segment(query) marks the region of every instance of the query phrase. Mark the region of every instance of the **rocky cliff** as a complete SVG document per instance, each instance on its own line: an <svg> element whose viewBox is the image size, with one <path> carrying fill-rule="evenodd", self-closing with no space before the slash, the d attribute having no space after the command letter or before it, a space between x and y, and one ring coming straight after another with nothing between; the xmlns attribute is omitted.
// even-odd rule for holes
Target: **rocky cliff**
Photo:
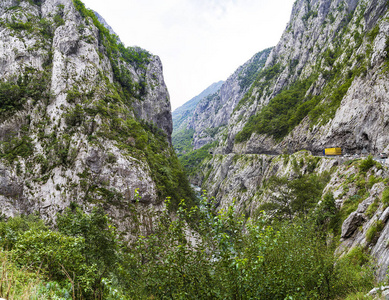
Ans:
<svg viewBox="0 0 389 300"><path fill-rule="evenodd" d="M268 56L264 55L263 69L259 68L245 88L237 89L242 69L238 69L225 84L223 92L199 103L189 125L194 131L194 147L198 148L212 141L219 141L219 153L281 153L286 150L291 153L303 149L308 149L314 152L320 152L323 147L338 145L351 152L359 152L363 149L376 153L383 151L389 146L387 125L388 113L387 85L388 43L388 1L361 0L357 1L314 1L295 1L290 20L278 44L273 48ZM221 126L227 126L221 135L216 138L209 135L210 128L221 133ZM249 66L252 61L241 67Z"/></svg>
<svg viewBox="0 0 389 300"><path fill-rule="evenodd" d="M327 231L339 241L338 254L343 255L357 247L372 255L377 265L377 277L379 281L385 281L389 263L388 254L389 207L389 172L388 165L375 162L371 160L323 157L314 156L308 151L302 150L291 155L285 154L275 156L263 154L216 154L203 162L201 175L198 184L203 182L202 188L207 191L208 196L213 198L219 209L226 209L229 205L233 204L236 210L252 217L258 216L263 209L269 217L286 219L314 207L318 216L316 222L320 224L321 218L326 221Z"/></svg>
<svg viewBox="0 0 389 300"><path fill-rule="evenodd" d="M359 153L363 150L375 154L389 150L389 133L388 128L389 98L387 93L388 71L389 14L387 1L339 1L320 0L316 1L295 1L290 20L279 42L265 58L264 67L254 75L254 79L243 93L237 93L237 102L226 102L228 109L212 109L221 106L220 96L199 103L190 125L194 130L194 146L198 147L211 141L216 143L212 152L217 154L246 155L293 153L302 149L310 150L315 154L320 154L325 147L342 146L343 152ZM192 176L192 182L211 187L212 176L206 176L202 169L196 176ZM226 87L238 77L239 70L223 85ZM216 128L221 132L212 138L206 133ZM260 169L262 164L253 163L254 167ZM219 164L211 162L211 169ZM213 186L212 193L218 189Z"/></svg>
<svg viewBox="0 0 389 300"><path fill-rule="evenodd" d="M387 166L377 164L370 160L357 161L319 157L323 149L329 147L342 147L344 153L354 153L368 152L374 155L389 151L389 98L388 94L389 38L389 6L387 1L365 0L336 1L324 0L297 0L294 5L290 20L278 44L272 49L262 67L248 87L237 99L228 109L221 110L220 96L199 103L190 125L194 132L194 146L198 148L207 143L214 142L204 153L194 151L182 160L192 168L191 161L202 161L201 165L190 170L192 183L199 185L215 198L220 207L226 207L234 201L238 210L252 216L262 209L275 213L281 211L283 217L296 214L292 203L298 199L289 192L303 193L298 196L317 205L318 209L333 201L332 211L327 213L334 216L331 232L340 239L339 253L347 253L352 248L359 247L374 256L379 263L378 279L384 279L388 267L386 233L388 229L387 207L389 202L388 173ZM316 191L317 197L304 194L303 190ZM210 136L211 129L217 132L214 136Z"/></svg>
<svg viewBox="0 0 389 300"><path fill-rule="evenodd" d="M86 9L80 1L63 0L27 1L8 0L0 2L0 158L0 202L2 213L8 216L23 213L39 212L45 218L53 219L55 214L71 204L80 206L87 210L96 204L103 205L122 230L131 223L131 203L136 201L158 207L166 196L172 196L175 202L182 197L189 199L191 193L183 172L170 145L172 129L169 95L163 79L161 59L140 48L127 48L99 22L93 12Z"/></svg>
<svg viewBox="0 0 389 300"><path fill-rule="evenodd" d="M193 116L193 113L198 103L203 99L217 92L220 88L223 85L224 81L220 81L215 83L214 83L207 88L198 95L194 97L183 105L179 107L172 112L173 124L173 133L183 130L187 129L189 119Z"/></svg>
<svg viewBox="0 0 389 300"><path fill-rule="evenodd" d="M234 144L234 151L252 153L258 153L269 150L280 153L286 149L291 152L303 149L319 151L324 147L334 145L342 146L346 151L360 151L364 149L376 153L384 150L389 145L387 126L388 113L387 82L387 66L388 6L387 1L297 1L293 8L291 19L279 43L273 50L266 63L266 70L272 74L259 76L252 89L231 116L229 124L229 135L226 142L229 146ZM266 120L272 126L266 126L260 119ZM293 95L293 100L289 99L288 94ZM303 91L299 95L296 90ZM281 103L288 103L284 107Z"/></svg>
<svg viewBox="0 0 389 300"><path fill-rule="evenodd" d="M193 144L194 148L197 149L217 139L216 134L221 133L228 123L230 116L237 104L248 90L253 82L256 76L260 71L264 65L271 49L267 49L254 55L250 60L240 67L227 79L218 92L205 98L197 104L192 116L189 120L188 129L194 129Z"/></svg>

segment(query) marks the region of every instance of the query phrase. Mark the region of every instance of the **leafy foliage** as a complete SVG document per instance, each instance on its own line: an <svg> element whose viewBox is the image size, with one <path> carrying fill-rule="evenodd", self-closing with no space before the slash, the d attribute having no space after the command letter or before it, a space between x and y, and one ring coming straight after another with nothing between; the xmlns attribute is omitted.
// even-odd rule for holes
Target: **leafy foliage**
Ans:
<svg viewBox="0 0 389 300"><path fill-rule="evenodd" d="M102 209L95 207L88 216L77 207L72 210L68 209L63 214L58 216L57 231L50 230L40 220L33 217L19 217L11 218L6 222L0 222L0 231L1 245L3 249L11 250L12 255L19 266L30 266L31 271L41 271L45 277L55 282L42 289L37 293L50 293L65 288L68 295L67 299L92 299L101 298L105 294L103 278L113 272L119 259L118 251L121 244L117 238L117 233ZM56 287L57 283L61 287Z"/></svg>
<svg viewBox="0 0 389 300"><path fill-rule="evenodd" d="M267 188L271 191L272 196L270 201L260 206L259 210L264 210L272 216L281 220L287 218L292 221L297 216L306 217L313 207L315 207L321 198L322 192L330 177L326 174L319 176L315 174L303 175L291 180L285 177L278 177L274 176L270 178L267 184ZM332 202L328 201L323 205L322 210L331 213L335 212L332 206Z"/></svg>
<svg viewBox="0 0 389 300"><path fill-rule="evenodd" d="M208 202L203 199L201 206L187 211L182 206L178 211L178 216L173 219L167 215L161 217L158 228L155 233L139 240L137 250L139 254L136 260L146 262L136 276L146 279L140 282L132 297L139 298L152 295L157 298L214 299L285 299L289 297L300 299L334 299L351 291L368 289L372 286L373 272L366 264L355 263L348 257L339 260L333 253L334 249L332 244L327 244L326 239L317 232L310 221L290 223L281 223L274 227L267 226L264 214L256 220L246 220L235 212L232 206L218 213L212 211ZM187 226L186 215L196 216L195 231ZM194 234L195 244L187 239L188 232Z"/></svg>
<svg viewBox="0 0 389 300"><path fill-rule="evenodd" d="M389 204L389 187L386 187L384 191L383 192L382 197L382 201L384 204L384 205L388 206Z"/></svg>
<svg viewBox="0 0 389 300"><path fill-rule="evenodd" d="M186 130L186 129L178 132L173 135L172 140L173 146L177 153L178 151L178 156L189 152L193 150L192 141L193 143L193 136L195 131L192 129Z"/></svg>
<svg viewBox="0 0 389 300"><path fill-rule="evenodd" d="M213 157L211 153L210 155L210 149L214 147L216 143L210 143L198 149L192 151L180 157L180 162L183 167L189 175L191 175L196 174L201 162L203 162L205 159Z"/></svg>
<svg viewBox="0 0 389 300"><path fill-rule="evenodd" d="M0 81L0 113L1 115L12 113L17 110L20 110L27 100L29 98L33 99L35 103L36 101L46 99L50 97L47 90L47 85L50 78L48 73L35 70L31 68L27 68L24 73L23 76L19 76L16 80L12 81Z"/></svg>
<svg viewBox="0 0 389 300"><path fill-rule="evenodd" d="M378 220L371 226L370 226L366 233L366 239L367 243L375 243L378 239L380 233L383 229L385 224L380 220Z"/></svg>
<svg viewBox="0 0 389 300"><path fill-rule="evenodd" d="M368 290L372 287L373 275L368 255L355 251L340 259L334 253L334 246L316 226L315 218L296 219L292 222L278 222L269 227L268 218L264 213L255 219L246 220L243 215L237 214L232 206L218 212L213 210L214 205L204 195L198 207L186 208L183 201L173 217L167 209L157 216L153 213L155 227L151 234L144 236L139 231L128 247L120 239L109 220L100 208L95 208L88 216L75 206L58 216L57 231L50 230L38 219L11 218L6 222L0 222L0 239L2 247L11 246L17 264L31 266L32 270L44 270L43 275L51 281L42 293L63 293L63 297L90 299L145 299L149 298L168 299L286 299L291 297L298 299L336 299L351 292ZM4 243L9 237L13 237L11 244ZM135 227L142 221L135 217Z"/></svg>
<svg viewBox="0 0 389 300"><path fill-rule="evenodd" d="M245 125L242 131L236 135L235 141L239 143L248 140L253 132L270 135L279 140L288 134L306 115L312 108L314 102L306 102L311 99L305 96L308 89L314 80L312 77L308 79L294 84L288 89L283 91L272 99L258 114L251 118Z"/></svg>
<svg viewBox="0 0 389 300"><path fill-rule="evenodd" d="M258 75L258 74L266 62L266 60L272 49L273 48L268 48L254 55L252 61L248 67L239 75L238 79L241 90L243 90L249 87L254 81Z"/></svg>
<svg viewBox="0 0 389 300"><path fill-rule="evenodd" d="M376 164L371 155L370 155L364 160L362 160L359 166L359 170L362 172L366 172L372 167Z"/></svg>
<svg viewBox="0 0 389 300"><path fill-rule="evenodd" d="M16 137L12 138L8 141L2 143L3 146L1 151L0 152L0 158L4 158L6 159L11 163L15 160L16 160L18 156L25 158L26 158L32 155L34 150L34 147L32 143L32 139L26 135L24 135L20 138Z"/></svg>

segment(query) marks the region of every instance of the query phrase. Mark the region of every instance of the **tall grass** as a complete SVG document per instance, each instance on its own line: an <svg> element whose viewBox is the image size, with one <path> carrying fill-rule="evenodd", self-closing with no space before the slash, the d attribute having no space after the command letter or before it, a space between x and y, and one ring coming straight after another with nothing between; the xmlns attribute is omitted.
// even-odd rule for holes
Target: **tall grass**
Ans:
<svg viewBox="0 0 389 300"><path fill-rule="evenodd" d="M12 253L7 251L2 251L0 254L0 272L1 276L0 287L0 296L9 300L15 299L22 300L26 299L27 300L32 299L36 295L38 288L42 283L41 278L39 272L33 272L29 271L26 267L19 268L13 263L12 258Z"/></svg>

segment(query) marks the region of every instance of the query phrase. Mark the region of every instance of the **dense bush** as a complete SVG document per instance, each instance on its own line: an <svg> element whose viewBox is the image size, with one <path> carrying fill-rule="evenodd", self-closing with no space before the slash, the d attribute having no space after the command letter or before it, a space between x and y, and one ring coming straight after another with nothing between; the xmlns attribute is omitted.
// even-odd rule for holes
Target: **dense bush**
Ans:
<svg viewBox="0 0 389 300"><path fill-rule="evenodd" d="M382 197L382 201L386 207L387 206L389 205L389 187L386 187L384 191L383 192Z"/></svg>
<svg viewBox="0 0 389 300"><path fill-rule="evenodd" d="M179 156L183 154L188 153L193 150L193 146L192 144L193 140L193 136L195 131L192 129L187 130L187 128L176 133L172 136L172 141L174 148L179 154L178 153Z"/></svg>
<svg viewBox="0 0 389 300"><path fill-rule="evenodd" d="M144 278L133 295L138 298L152 295L159 299L167 298L172 299L289 299L336 299L356 290L367 290L371 288L373 280L373 271L364 263L354 262L354 257L337 258L334 254L334 248L309 219L292 223L280 223L271 227L266 224L266 216L262 215L257 219L245 221L241 215L235 213L232 206L217 213L210 210L208 202L203 202L200 209L193 208L189 213L181 207L176 218L166 215L162 217L155 233L138 241L137 260L146 262L140 269L139 278ZM187 241L187 234L192 232L193 228L188 228L186 216L189 214L197 217L195 228L197 233L192 233L196 242Z"/></svg>
<svg viewBox="0 0 389 300"><path fill-rule="evenodd" d="M273 217L281 220L283 219L287 219L291 220L297 216L306 217L313 207L315 207L321 198L322 192L330 177L326 173L319 176L315 174L302 175L293 180L285 177L271 177L267 183L267 188L271 195L271 200L259 206L259 210L263 210ZM330 208L331 201L326 199L326 201L322 206L323 211L328 211L328 213L333 213L333 207Z"/></svg>
<svg viewBox="0 0 389 300"><path fill-rule="evenodd" d="M0 158L4 158L10 162L11 163L15 160L16 160L18 156L25 158L26 158L32 155L34 151L34 147L32 141L30 137L26 135L22 135L19 139L19 137L13 137L8 140L8 141L1 143L2 144L2 148L0 151Z"/></svg>
<svg viewBox="0 0 389 300"><path fill-rule="evenodd" d="M238 143L248 140L253 132L271 135L276 139L280 139L287 135L307 114L311 108L309 105L311 103L306 101L311 99L306 97L306 92L314 80L314 78L311 78L294 84L288 89L284 90L279 94L270 100L269 104L262 109L258 114L251 118L245 125L242 131L237 134L235 139Z"/></svg>
<svg viewBox="0 0 389 300"><path fill-rule="evenodd" d="M385 224L380 220L378 220L371 226L369 228L366 233L366 239L367 243L374 243L378 238L380 233L384 227Z"/></svg>
<svg viewBox="0 0 389 300"><path fill-rule="evenodd" d="M47 89L47 85L49 81L49 74L45 72L35 70L31 68L27 68L24 73L23 76L19 76L17 79L8 81L0 81L0 115L6 113L11 113L22 108L23 106L30 97L35 102L49 98L49 93Z"/></svg>
<svg viewBox="0 0 389 300"><path fill-rule="evenodd" d="M15 218L0 222L0 236L3 248L10 247L19 266L30 266L30 270L42 270L44 277L56 282L50 284L57 293L61 291L78 299L150 299L309 299L337 299L351 292L366 291L372 287L373 275L368 256L357 249L341 259L334 255L334 245L323 232L316 227L315 218L296 219L292 222L277 222L270 226L266 215L262 213L258 218L246 220L243 215L236 213L232 206L218 212L213 209L214 205L203 197L199 206L187 209L183 201L173 217L167 209L157 216L150 211L155 226L151 234L144 236L141 231L133 231L135 235L130 244L122 242L103 210L96 208L88 215L75 206L58 216L57 231L50 230L37 219ZM134 217L134 227L140 225L141 219ZM12 244L4 242L7 236L12 238Z"/></svg>
<svg viewBox="0 0 389 300"><path fill-rule="evenodd" d="M370 154L366 159L362 160L359 166L359 170L362 172L366 172L372 167L375 165L375 161L374 161L372 156Z"/></svg>
<svg viewBox="0 0 389 300"><path fill-rule="evenodd" d="M116 232L102 208L94 208L90 214L85 214L78 208L74 206L73 210L69 209L58 215L57 226L58 230L51 230L35 217L19 217L11 218L6 222L0 222L0 238L2 249L9 250L16 263L22 267L29 267L31 271L39 272L51 280L58 282L61 287L72 287L69 292L73 295L73 299L101 299L105 294L103 278L108 278L120 260L118 255L118 251L121 244L117 237Z"/></svg>
<svg viewBox="0 0 389 300"><path fill-rule="evenodd" d="M201 162L203 162L205 159L213 157L211 153L210 155L210 149L211 149L216 145L213 143L209 143L211 144L207 144L200 148L192 151L184 155L180 156L180 162L183 167L188 174L189 175L193 175L197 173L199 167Z"/></svg>

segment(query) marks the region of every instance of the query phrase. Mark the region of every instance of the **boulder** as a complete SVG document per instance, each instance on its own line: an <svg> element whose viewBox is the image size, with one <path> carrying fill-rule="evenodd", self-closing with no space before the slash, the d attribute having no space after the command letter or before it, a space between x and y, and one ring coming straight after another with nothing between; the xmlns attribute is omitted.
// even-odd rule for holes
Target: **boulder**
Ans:
<svg viewBox="0 0 389 300"><path fill-rule="evenodd" d="M347 238L351 236L359 226L363 223L365 219L362 213L354 212L349 215L349 216L344 222L342 225L342 229L341 236L343 238Z"/></svg>

